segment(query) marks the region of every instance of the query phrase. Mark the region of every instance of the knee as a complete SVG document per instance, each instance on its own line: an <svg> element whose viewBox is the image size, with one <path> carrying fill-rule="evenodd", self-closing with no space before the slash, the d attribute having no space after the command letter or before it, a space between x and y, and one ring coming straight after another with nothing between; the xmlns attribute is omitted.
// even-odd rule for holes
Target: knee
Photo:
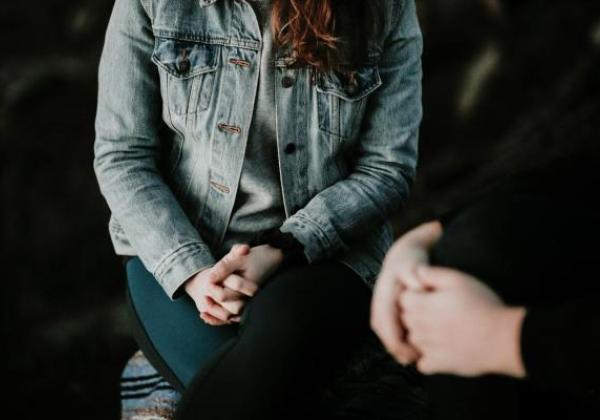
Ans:
<svg viewBox="0 0 600 420"><path fill-rule="evenodd" d="M370 293L363 280L348 269L342 268L336 263L326 263L310 267L303 267L283 273L272 281L248 303L246 323L243 328L259 334L266 334L284 339L291 345L297 344L297 340L318 340L324 343L337 340L341 337L350 337L368 329L368 316L370 301Z"/></svg>
<svg viewBox="0 0 600 420"><path fill-rule="evenodd" d="M498 253L501 233L496 231L495 227L503 213L501 208L496 200L487 200L467 207L458 212L448 221L444 224L442 237L431 250L431 262L436 265L447 266L477 274L485 271L485 265L494 265L494 263L484 263Z"/></svg>
<svg viewBox="0 0 600 420"><path fill-rule="evenodd" d="M521 250L527 249L529 254L527 259L531 259L533 250L537 249L538 237L548 230L547 209L552 206L548 202L537 197L520 194L496 194L481 200L463 209L445 224L443 237L433 249L432 256L436 263L447 265L479 267L483 264L494 265L496 269L509 257L511 262L520 262Z"/></svg>
<svg viewBox="0 0 600 420"><path fill-rule="evenodd" d="M243 328L255 331L268 331L271 335L284 336L295 336L294 331L298 332L310 325L312 312L310 306L311 294L306 285L302 285L300 280L304 278L289 278L283 276L272 280L267 286L260 290L247 305Z"/></svg>
<svg viewBox="0 0 600 420"><path fill-rule="evenodd" d="M506 297L510 296L515 286L522 290L524 284L536 284L538 279L544 277L547 265L544 261L550 258L558 257L560 250L550 236L552 221L546 210L552 205L545 200L535 196L519 194L498 194L482 200L460 211L444 225L444 234L438 243L432 248L430 260L432 264L450 267L472 274L484 281Z"/></svg>

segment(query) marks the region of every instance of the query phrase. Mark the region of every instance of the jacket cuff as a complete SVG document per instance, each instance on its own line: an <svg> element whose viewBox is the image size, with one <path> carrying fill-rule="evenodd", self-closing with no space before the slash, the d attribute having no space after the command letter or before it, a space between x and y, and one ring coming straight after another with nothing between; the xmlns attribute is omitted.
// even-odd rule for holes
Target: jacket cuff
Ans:
<svg viewBox="0 0 600 420"><path fill-rule="evenodd" d="M191 243L181 247L163 259L156 267L153 274L165 292L172 301L176 300L185 292L182 286L190 277L203 269L214 265L216 261L211 252L207 247L196 243Z"/></svg>
<svg viewBox="0 0 600 420"><path fill-rule="evenodd" d="M330 224L318 224L307 217L301 210L285 220L280 228L281 232L289 232L303 245L305 254L307 261L311 264L318 261L335 256L338 252L347 247L339 237L337 233Z"/></svg>

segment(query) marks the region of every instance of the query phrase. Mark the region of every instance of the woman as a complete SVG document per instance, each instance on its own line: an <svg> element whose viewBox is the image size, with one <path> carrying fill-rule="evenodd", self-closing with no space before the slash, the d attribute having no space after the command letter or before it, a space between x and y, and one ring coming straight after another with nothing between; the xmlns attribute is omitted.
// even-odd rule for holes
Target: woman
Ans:
<svg viewBox="0 0 600 420"><path fill-rule="evenodd" d="M418 129L421 118L421 36L413 0L384 0L377 2L326 0L236 0L117 0L109 24L100 64L94 166L102 193L111 209L109 230L116 254L134 257L126 263L129 305L134 320L136 339L149 360L183 395L177 414L179 418L281 417L283 410L329 379L347 361L347 354L368 331L369 291L393 237L389 217L406 200L416 167Z"/></svg>

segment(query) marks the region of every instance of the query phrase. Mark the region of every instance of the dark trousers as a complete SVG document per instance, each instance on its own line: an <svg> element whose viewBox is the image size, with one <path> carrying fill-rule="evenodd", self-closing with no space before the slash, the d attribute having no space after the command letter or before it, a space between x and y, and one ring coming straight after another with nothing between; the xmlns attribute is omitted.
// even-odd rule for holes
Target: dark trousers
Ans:
<svg viewBox="0 0 600 420"><path fill-rule="evenodd" d="M270 419L306 418L319 409L314 406L315 394L338 374L352 355L352 351L369 333L369 313L370 291L359 276L346 266L336 261L329 261L279 270L248 303L239 325L214 327L206 324L200 319L193 301L186 294L172 303L137 257L127 262L127 301L137 343L154 367L183 394L176 412L177 419Z"/></svg>
<svg viewBox="0 0 600 420"><path fill-rule="evenodd" d="M499 294L510 305L556 305L598 292L600 288L598 245L600 226L597 208L590 206L582 195L565 196L565 190L557 185L557 189L507 189L490 195L454 213L443 220L444 232L442 239L433 249L431 259L433 264L453 267L475 275ZM533 419L600 418L596 403L569 391L570 384L554 387L512 379L498 375L488 375L477 378L464 378L448 375L433 375L424 378L425 387L429 396L433 419L487 419ZM585 369L586 364L597 371L600 364L600 354L595 355L586 350L587 335L582 342L573 342L581 351L571 349L573 357L571 363L579 369ZM589 340L598 340L598 332L590 329ZM555 340L572 340L557 334ZM543 182L550 188L551 182Z"/></svg>

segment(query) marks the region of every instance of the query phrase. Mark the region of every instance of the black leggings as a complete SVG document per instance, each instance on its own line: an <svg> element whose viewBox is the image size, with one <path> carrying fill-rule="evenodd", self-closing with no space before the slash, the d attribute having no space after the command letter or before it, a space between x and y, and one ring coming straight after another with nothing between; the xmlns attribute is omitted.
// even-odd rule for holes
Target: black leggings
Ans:
<svg viewBox="0 0 600 420"><path fill-rule="evenodd" d="M456 268L475 275L497 292L507 303L515 305L554 305L600 290L600 280L597 275L598 257L599 218L597 210L577 201L578 197L565 198L560 191L549 194L537 194L531 191L515 192L508 191L497 193L463 209L444 221L444 235L432 250L431 263ZM479 419L534 419L600 418L600 414L590 417L585 413L596 409L581 397L558 389L544 389L531 383L497 375L488 375L476 378L464 378L448 375L433 375L425 378L425 387L430 399L433 418L462 420ZM592 355L584 363L598 364L598 355ZM590 331L590 339L598 335Z"/></svg>
<svg viewBox="0 0 600 420"><path fill-rule="evenodd" d="M281 270L274 274L246 306L239 326L210 327L201 320L192 300L186 295L171 302L137 257L127 262L127 301L136 339L141 349L156 369L183 394L175 415L177 419L307 418L320 386L325 386L345 366L358 344L370 334L369 321L370 290L356 273L340 262L328 261Z"/></svg>

